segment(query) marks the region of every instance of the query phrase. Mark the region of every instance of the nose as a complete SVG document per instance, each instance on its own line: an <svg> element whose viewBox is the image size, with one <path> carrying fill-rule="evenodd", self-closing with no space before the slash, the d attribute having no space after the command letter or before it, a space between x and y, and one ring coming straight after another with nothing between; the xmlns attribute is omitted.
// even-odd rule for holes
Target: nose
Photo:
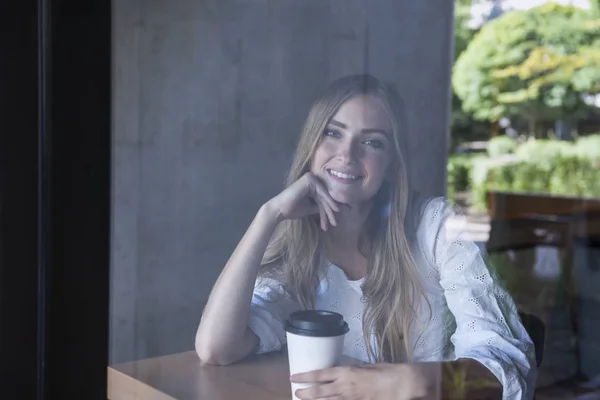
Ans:
<svg viewBox="0 0 600 400"><path fill-rule="evenodd" d="M357 153L357 146L353 140L347 140L340 144L338 151L338 159L345 164L351 164L355 163L358 156Z"/></svg>

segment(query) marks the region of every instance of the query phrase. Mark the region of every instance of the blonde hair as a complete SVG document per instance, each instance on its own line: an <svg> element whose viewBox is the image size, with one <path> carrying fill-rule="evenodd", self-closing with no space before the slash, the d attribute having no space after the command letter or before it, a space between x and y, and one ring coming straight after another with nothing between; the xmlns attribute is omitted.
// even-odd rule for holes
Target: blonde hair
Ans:
<svg viewBox="0 0 600 400"><path fill-rule="evenodd" d="M309 170L311 160L328 122L344 102L357 95L370 95L380 100L389 115L393 133L393 158L391 180L385 182L375 198L374 205L363 230L361 250L368 260L368 271L363 286L363 296L367 303L363 319L363 332L369 360L379 362L398 362L412 359L413 350L410 345L409 334L411 326L419 309L419 296L424 297L431 313L431 309L419 280L407 233L413 230L412 218L406 219L407 212L414 216L414 211L409 206L408 167L403 155L405 131L403 125L403 105L391 87L386 87L370 75L353 75L336 80L313 104L304 126L286 182L287 187ZM304 309L314 308L314 302L320 279L320 270L324 264L320 250L322 243L321 232L318 226L318 217L313 216L295 220L287 220L279 224L263 257L263 277L268 265L277 265L277 274L288 293L299 302ZM377 351L373 348L370 338L373 333L376 340Z"/></svg>

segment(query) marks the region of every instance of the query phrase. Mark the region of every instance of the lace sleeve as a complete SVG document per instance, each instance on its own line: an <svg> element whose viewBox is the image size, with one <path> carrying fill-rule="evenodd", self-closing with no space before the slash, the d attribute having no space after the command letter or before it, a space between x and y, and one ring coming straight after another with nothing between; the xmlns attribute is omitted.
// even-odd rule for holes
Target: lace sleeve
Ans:
<svg viewBox="0 0 600 400"><path fill-rule="evenodd" d="M271 278L258 278L256 282L248 318L248 327L259 337L259 346L255 353L260 354L279 350L286 342L286 335L284 329L284 325L290 314L300 309L300 307L289 295L285 290L280 282Z"/></svg>
<svg viewBox="0 0 600 400"><path fill-rule="evenodd" d="M532 399L537 374L534 345L522 324L513 300L490 272L485 263L478 246L465 238L464 227L466 219L457 209L440 197L429 202L423 216L424 220L423 239L426 248L424 252L439 271L440 281L448 307L456 321L456 330L451 338L454 348L456 358L469 358L477 360L488 368L503 385L503 399ZM448 230L449 221L453 228Z"/></svg>

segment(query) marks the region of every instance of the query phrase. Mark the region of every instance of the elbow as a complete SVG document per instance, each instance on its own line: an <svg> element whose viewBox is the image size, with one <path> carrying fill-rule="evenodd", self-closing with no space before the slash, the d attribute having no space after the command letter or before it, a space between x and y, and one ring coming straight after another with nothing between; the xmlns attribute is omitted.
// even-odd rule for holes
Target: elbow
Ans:
<svg viewBox="0 0 600 400"><path fill-rule="evenodd" d="M206 341L199 340L198 336L196 339L195 346L196 353L203 364L218 366L225 366L230 365L235 362L223 349L220 349L216 346L212 345Z"/></svg>
<svg viewBox="0 0 600 400"><path fill-rule="evenodd" d="M229 365L233 363L221 354L207 349L198 349L197 347L196 351L200 360L203 364L217 366L225 366Z"/></svg>

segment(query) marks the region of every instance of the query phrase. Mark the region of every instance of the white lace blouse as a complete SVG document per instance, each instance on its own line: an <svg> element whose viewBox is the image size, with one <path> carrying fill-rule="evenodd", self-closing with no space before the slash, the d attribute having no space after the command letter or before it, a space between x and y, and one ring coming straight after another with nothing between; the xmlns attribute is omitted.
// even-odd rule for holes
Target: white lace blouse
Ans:
<svg viewBox="0 0 600 400"><path fill-rule="evenodd" d="M464 238L464 233L459 229L447 230L447 222L450 218L454 225L465 218L439 197L428 202L417 230L417 244L414 253L415 260L421 268L421 277L432 311L430 324L426 327L430 316L426 306L411 330L415 361L449 361L461 358L475 359L487 367L503 385L503 399L532 399L537 373L533 343L521 323L514 302L508 294L493 278L483 260L478 245ZM343 271L332 263L325 268L315 303L316 309L332 310L342 314L351 329L345 338L344 355L368 362L368 357L362 331L362 316L365 304L361 301L363 280L350 281ZM250 329L258 336L260 343L257 352L262 353L279 350L286 340L283 326L289 314L301 308L285 291L279 282L272 279L258 279L255 288L248 321Z"/></svg>

